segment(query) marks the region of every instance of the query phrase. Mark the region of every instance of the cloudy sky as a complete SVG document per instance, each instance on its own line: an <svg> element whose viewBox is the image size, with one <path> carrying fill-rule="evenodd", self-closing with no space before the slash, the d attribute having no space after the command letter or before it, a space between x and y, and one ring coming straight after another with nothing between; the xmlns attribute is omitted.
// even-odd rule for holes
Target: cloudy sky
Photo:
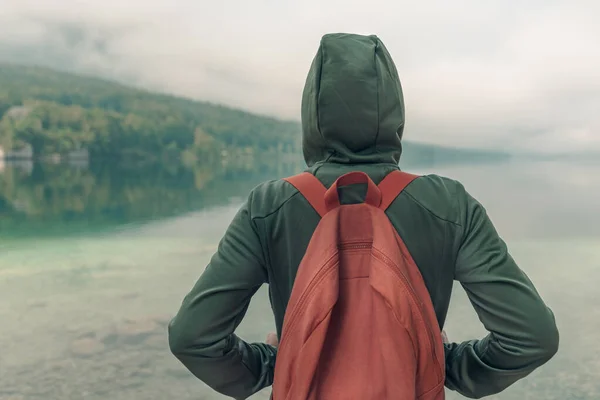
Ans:
<svg viewBox="0 0 600 400"><path fill-rule="evenodd" d="M404 88L407 107L406 138L419 141L467 146L533 149L543 151L600 149L600 23L600 0L552 0L505 1L457 0L451 1L349 0L0 0L0 60L33 63L104 76L152 89L221 103L283 118L298 119L301 93L305 77L322 35L329 32L375 33L383 40L396 62Z"/></svg>

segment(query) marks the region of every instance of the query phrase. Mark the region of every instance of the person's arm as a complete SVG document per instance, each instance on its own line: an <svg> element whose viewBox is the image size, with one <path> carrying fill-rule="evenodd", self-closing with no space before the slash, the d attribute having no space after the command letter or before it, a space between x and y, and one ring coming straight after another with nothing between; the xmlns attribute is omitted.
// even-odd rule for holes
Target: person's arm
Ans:
<svg viewBox="0 0 600 400"><path fill-rule="evenodd" d="M233 333L247 311L251 298L267 278L261 245L246 204L236 215L221 241L216 253L191 291L184 299L180 309L169 325L169 343L172 352L193 374L213 389L224 395L237 399L244 399L272 384L276 350L273 346L263 343L248 344Z"/></svg>
<svg viewBox="0 0 600 400"><path fill-rule="evenodd" d="M510 256L505 243L498 235L483 206L472 197L460 186L460 192L456 195L460 204L462 232L459 243L455 268L455 279L461 283L481 321L489 333L484 339L459 343L445 344L446 356L446 386L470 398L479 398L500 392L551 359L558 349L559 337L553 313L544 303L531 281Z"/></svg>

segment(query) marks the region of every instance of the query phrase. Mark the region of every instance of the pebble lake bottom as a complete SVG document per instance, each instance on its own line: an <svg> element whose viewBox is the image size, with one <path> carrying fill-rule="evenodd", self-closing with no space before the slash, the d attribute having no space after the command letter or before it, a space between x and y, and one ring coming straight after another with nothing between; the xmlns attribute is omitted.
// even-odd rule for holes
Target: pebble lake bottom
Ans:
<svg viewBox="0 0 600 400"><path fill-rule="evenodd" d="M214 252L220 237L240 204L207 207L177 216L122 227L111 231L89 232L68 236L4 238L0 247L0 349L0 400L64 399L114 400L147 399L224 399L193 377L169 352L166 333L166 325ZM596 339L600 324L600 297L595 285L600 279L600 217L595 211L600 203L600 165L559 165L545 164L462 166L411 171L418 173L434 172L461 180L470 192L483 203L518 263L530 277L556 316L561 335L560 351L547 365L499 395L488 397L495 400L572 399L600 399L600 347ZM485 334L462 288L457 283L445 328L451 340L456 341L480 337ZM237 333L248 341L262 341L274 326L265 286L255 297ZM268 399L268 388L252 398ZM464 397L449 391L446 398L453 400Z"/></svg>

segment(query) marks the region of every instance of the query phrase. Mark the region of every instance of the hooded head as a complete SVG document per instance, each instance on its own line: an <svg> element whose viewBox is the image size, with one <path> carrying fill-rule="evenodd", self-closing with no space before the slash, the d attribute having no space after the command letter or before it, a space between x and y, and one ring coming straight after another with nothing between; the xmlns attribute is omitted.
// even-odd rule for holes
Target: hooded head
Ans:
<svg viewBox="0 0 600 400"><path fill-rule="evenodd" d="M390 55L384 45L376 35L367 36L337 33L323 36L316 56L313 61L305 84L302 101L303 152L306 163L311 166L320 161L326 161L349 164L366 163L398 163L402 152L401 141L404 124L404 104L402 90L397 71Z"/></svg>

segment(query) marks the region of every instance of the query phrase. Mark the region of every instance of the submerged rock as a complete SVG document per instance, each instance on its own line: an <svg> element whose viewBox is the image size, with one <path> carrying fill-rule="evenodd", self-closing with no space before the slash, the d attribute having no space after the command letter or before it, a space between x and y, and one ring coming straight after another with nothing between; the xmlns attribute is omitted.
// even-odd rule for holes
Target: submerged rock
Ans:
<svg viewBox="0 0 600 400"><path fill-rule="evenodd" d="M144 319L140 320L128 320L123 324L118 326L116 330L117 335L123 338L124 341L131 344L137 344L143 341L149 337L162 331L163 329L157 322L152 319Z"/></svg>
<svg viewBox="0 0 600 400"><path fill-rule="evenodd" d="M81 333L70 345L70 350L72 354L80 357L88 357L104 351L120 348L124 346L137 346L141 345L153 347L163 347L167 348L168 344L166 337L166 325L171 318L167 316L159 315L137 319L132 319L126 320L111 327L103 328L96 331Z"/></svg>
<svg viewBox="0 0 600 400"><path fill-rule="evenodd" d="M105 349L105 345L101 341L94 337L87 336L85 337L81 337L73 341L70 346L70 350L74 355L82 357L88 357L103 352Z"/></svg>

